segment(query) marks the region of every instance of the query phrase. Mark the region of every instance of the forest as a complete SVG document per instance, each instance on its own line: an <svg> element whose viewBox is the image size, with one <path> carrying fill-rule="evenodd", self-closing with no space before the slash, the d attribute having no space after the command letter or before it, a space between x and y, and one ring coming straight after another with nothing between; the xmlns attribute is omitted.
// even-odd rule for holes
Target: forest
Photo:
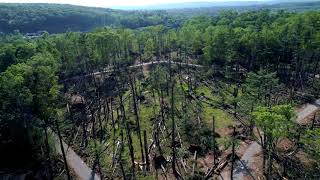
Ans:
<svg viewBox="0 0 320 180"><path fill-rule="evenodd" d="M223 11L214 16L208 15L185 17L167 15L159 11L141 12L135 11L124 17L129 23L131 18L141 18L141 24L132 23L140 27L111 25L124 19L114 10L110 10L109 23L102 27L97 26L92 19L95 14L84 12L73 12L65 8L61 13L52 14L51 8L59 9L60 5L50 6L43 5L37 10L47 12L49 20L53 14L52 27L61 20L69 27L77 21L64 21L63 11L69 11L86 28L88 22L93 30L83 32L55 30L56 34L44 33L41 37L29 39L18 31L0 34L0 178L49 179L229 179L320 179L320 12L316 10L297 12L268 9L242 12L234 11ZM41 20L34 19L29 16L10 22L10 27L3 26L6 17L1 15L1 30L10 32L18 26L25 27L25 31L32 30ZM6 4L6 10L15 7ZM99 8L95 10L97 14L101 13Z"/></svg>
<svg viewBox="0 0 320 180"><path fill-rule="evenodd" d="M136 29L149 26L162 25L172 28L180 27L186 20L192 17L201 15L216 16L220 14L220 12L227 11L245 12L250 11L257 11L267 9L274 11L279 11L283 10L293 12L300 12L320 9L320 1L305 0L307 2L284 2L280 1L273 4L268 4L252 5L249 3L246 5L241 5L234 4L231 6L218 6L198 8L195 6L192 8L178 8L180 4L174 9L163 9L157 10L157 6L152 10L126 10L102 8L86 7L69 5L53 4L22 4L0 3L0 33L13 33L17 31L23 34L28 33L34 33L38 31L46 31L50 33L64 33L70 31L76 31L87 32L99 27L108 26Z"/></svg>
<svg viewBox="0 0 320 180"><path fill-rule="evenodd" d="M104 26L108 26L128 28L136 29L137 28L162 24L166 26L177 27L182 20L182 16L170 15L164 11L127 11L103 8L84 7L80 6L53 4L10 4L0 3L0 32L7 33L13 33L14 31L18 31L22 33L31 33L44 30L50 33L63 33L69 31L90 31L98 27Z"/></svg>

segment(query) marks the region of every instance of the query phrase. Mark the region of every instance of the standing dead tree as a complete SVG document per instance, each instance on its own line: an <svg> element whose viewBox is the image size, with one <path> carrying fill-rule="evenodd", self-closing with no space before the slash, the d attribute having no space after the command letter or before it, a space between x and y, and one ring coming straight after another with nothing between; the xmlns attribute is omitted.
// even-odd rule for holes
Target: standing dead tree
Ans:
<svg viewBox="0 0 320 180"><path fill-rule="evenodd" d="M139 116L137 104L137 97L135 85L135 78L131 76L130 77L130 84L131 90L133 101L134 114L136 119L136 123L138 130L138 135L140 146L141 151L141 155L142 163L146 162L145 161L143 146L142 138L141 133L140 121Z"/></svg>

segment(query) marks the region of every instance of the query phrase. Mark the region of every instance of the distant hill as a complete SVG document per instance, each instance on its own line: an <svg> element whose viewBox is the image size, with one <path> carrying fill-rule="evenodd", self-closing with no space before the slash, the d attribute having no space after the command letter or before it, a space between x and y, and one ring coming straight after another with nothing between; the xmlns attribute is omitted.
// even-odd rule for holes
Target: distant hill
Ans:
<svg viewBox="0 0 320 180"><path fill-rule="evenodd" d="M259 1L230 1L228 2L192 2L178 3L160 4L145 6L137 6L131 7L133 6L128 7L124 6L115 7L115 9L132 10L141 10L139 9L148 10L153 10L157 9L160 10L175 9L194 8L213 7L217 7L217 6L221 7L236 6L248 6L253 5L264 4L263 2Z"/></svg>
<svg viewBox="0 0 320 180"><path fill-rule="evenodd" d="M10 4L0 3L0 32L9 33L18 30L23 33L34 32L44 30L50 33L59 33L69 31L88 31L94 28L104 26L111 26L133 28L137 28L160 24L176 26L176 24L172 22L167 12L163 12L160 14L156 12L142 11L130 11L116 10L105 8L97 8L68 5L56 4Z"/></svg>
<svg viewBox="0 0 320 180"><path fill-rule="evenodd" d="M145 6L137 6L131 7L133 6L128 7L124 6L115 7L115 9L130 10L165 10L176 9L195 8L199 8L220 7L230 7L259 6L265 6L277 4L290 3L300 3L315 2L319 2L319 0L273 0L253 1L241 1L233 0L235 1L215 2L194 2L176 3L160 4Z"/></svg>
<svg viewBox="0 0 320 180"><path fill-rule="evenodd" d="M234 11L240 12L253 11L257 11L263 9L268 9L272 11L277 11L282 10L294 12L307 11L312 10L316 10L316 11L320 10L320 0L304 0L306 1L298 0L291 0L290 2L286 0L281 0L275 1L271 0L273 1L265 1L264 3L260 3L248 5L244 6L245 5L237 5L231 6L233 5L223 6L214 6L197 8L193 8L171 9L167 9L166 11L170 14L177 14L182 15L185 17L197 15L216 15L223 11L229 10Z"/></svg>
<svg viewBox="0 0 320 180"><path fill-rule="evenodd" d="M134 28L139 28L148 26L161 24L166 26L175 27L179 27L188 17L199 15L216 15L223 10L231 10L240 12L249 11L253 11L263 9L278 10L297 11L316 10L320 10L320 1L306 2L301 2L301 0L297 2L282 0L281 2L277 1L253 2L240 2L216 3L214 7L212 3L190 3L162 5L168 9L164 10L120 10L104 8L83 7L79 6L55 4L12 4L0 3L0 32L7 33L11 33L17 30L23 33L27 33L41 31L47 31L50 33L60 33L68 31L89 31L95 28L106 26Z"/></svg>

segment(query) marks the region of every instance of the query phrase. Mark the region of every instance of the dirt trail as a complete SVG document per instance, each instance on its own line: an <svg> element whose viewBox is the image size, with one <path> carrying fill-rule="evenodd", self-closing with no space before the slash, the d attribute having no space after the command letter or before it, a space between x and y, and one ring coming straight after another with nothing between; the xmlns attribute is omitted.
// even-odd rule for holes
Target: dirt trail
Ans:
<svg viewBox="0 0 320 180"><path fill-rule="evenodd" d="M96 173L91 170L81 158L81 157L74 152L71 147L69 147L63 140L63 145L65 152L67 160L68 165L70 169L71 170L72 170L77 177L78 180L100 180L100 178ZM53 135L55 142L55 147L57 151L61 156L62 154L61 147L60 145L58 136L54 133L51 134Z"/></svg>
<svg viewBox="0 0 320 180"><path fill-rule="evenodd" d="M300 109L297 115L296 123L297 122L299 124L305 124L305 119L307 118L314 113L320 109L320 99L317 100L313 103L309 104L309 103L305 105L302 109Z"/></svg>
<svg viewBox="0 0 320 180"><path fill-rule="evenodd" d="M255 157L263 152L262 151L261 147L257 142L253 142L248 148L245 152L243 156L241 158L239 162L238 162L234 171L234 179L237 180L242 180L249 176L250 177L250 175L248 172L249 170L250 174L254 169L256 169L257 164L254 160L254 156ZM318 110L320 109L320 98L313 103L304 105L303 108L302 108L297 111L297 117L296 122L299 124L303 123L306 118L312 115ZM253 179L253 177L252 177L249 179Z"/></svg>
<svg viewBox="0 0 320 180"><path fill-rule="evenodd" d="M257 166L255 160L254 162L254 157L255 157L261 153L262 153L262 151L261 147L257 142L253 142L248 148L245 152L243 156L241 157L240 161L237 162L234 172L234 179L236 180L240 180L245 179L246 176L251 176L250 172L252 175Z"/></svg>
<svg viewBox="0 0 320 180"><path fill-rule="evenodd" d="M79 76L74 76L74 77L63 80L64 81L79 79L85 77L100 75L105 73L109 73L114 71L113 70L112 66L108 66L110 67L104 68L104 70L88 74ZM130 66L127 67L129 68L136 68L141 67L148 66L156 64L165 64L171 62L168 60L159 60L161 61L156 61L143 63L137 64ZM198 68L204 67L204 66L196 64L185 63L179 62L171 61L172 64L175 64L183 66L197 67Z"/></svg>

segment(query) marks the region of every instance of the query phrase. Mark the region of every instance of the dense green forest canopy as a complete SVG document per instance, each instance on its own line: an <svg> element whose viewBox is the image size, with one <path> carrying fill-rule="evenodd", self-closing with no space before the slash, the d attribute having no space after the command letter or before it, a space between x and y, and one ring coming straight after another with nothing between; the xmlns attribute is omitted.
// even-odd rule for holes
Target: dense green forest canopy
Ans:
<svg viewBox="0 0 320 180"><path fill-rule="evenodd" d="M168 15L165 11L156 11L152 12L144 11L127 11L99 8L94 8L77 6L54 4L0 4L0 32L8 33L18 29L22 33L42 31L47 31L50 33L59 33L69 31L88 31L100 26L113 26L131 28L135 28L163 24L169 26L177 26L175 20L179 22L179 18L172 19L173 17Z"/></svg>
<svg viewBox="0 0 320 180"><path fill-rule="evenodd" d="M270 5L237 6L194 8L181 9L161 10L155 10L151 11L145 10L128 11L100 8L93 8L69 5L49 4L0 4L0 32L7 33L11 33L18 29L22 33L34 33L38 31L46 31L50 33L60 33L70 31L89 31L97 27L108 26L130 28L137 28L161 24L166 26L175 28L182 24L188 17L203 15L217 16L222 11L232 10L240 12L267 9L276 10L298 11L315 10L320 6L320 2L302 2L298 3L282 3Z"/></svg>
<svg viewBox="0 0 320 180"><path fill-rule="evenodd" d="M25 27L26 32L37 26L43 28L46 22L56 25L62 23L69 27L55 29L51 32L62 32L67 28L74 30L89 30L85 23L80 27L63 19L70 16L84 22L85 16L93 29L101 22L100 15L108 11L111 16L106 16L115 27L102 27L86 32L70 32L58 34L46 34L30 40L19 32L0 35L0 170L33 169L46 169L44 177L56 176L69 170L50 172L51 167L60 164L53 149L54 143L48 131L55 131L61 139L65 139L92 166L96 165L101 177L111 178L153 176L155 171L139 170L135 165L136 161L145 162L144 157L148 157L147 136L153 140L152 155L170 156L184 159L192 167L194 152L186 148L190 146L201 149L199 156L203 157L211 150L216 156L216 148L221 153L233 151L230 162L234 164L236 143L243 137L247 141L261 138L264 162L268 162L268 166L263 170L268 179L278 179L284 176L290 179L317 179L319 175L319 131L314 122L311 127L296 125L292 121L295 117L292 105L298 104L298 98L309 101L319 97L320 87L320 11L293 12L265 10L243 12L231 11L223 11L217 16L197 16L181 21L181 26L178 20L161 11L142 12L138 11L128 12L93 8L95 13L89 13L85 8L61 5L39 5L34 10L34 5L2 5L7 10L1 21L8 32L20 27ZM314 161L308 166L277 149L276 144L282 139L287 139ZM143 68L136 70L129 69L130 65L146 62L155 62L159 60L170 60L168 64L152 69L147 74ZM215 134L215 122L220 131L229 131L231 127L240 126L236 133L247 132L236 136L235 131L218 138ZM170 61L192 63L204 69L198 70L172 65ZM205 171L192 174L190 168L181 175L188 177L199 175L203 180ZM20 11L36 12L23 21ZM253 138L254 128L263 130L263 136ZM127 25L137 19L141 24ZM173 174L177 176L175 166L173 162ZM184 146L179 145L177 133ZM170 176L171 167L166 165ZM142 133L146 140L142 142ZM114 166L115 160L120 166ZM98 21L90 21L98 17Z"/></svg>
<svg viewBox="0 0 320 180"><path fill-rule="evenodd" d="M320 2L316 0L317 1L309 2L311 1L306 2L300 1L296 2L284 1L286 2L278 1L271 1L272 3L271 4L267 4L259 3L255 5L251 5L249 0L249 4L240 6L234 5L220 5L209 7L211 6L199 8L187 8L176 10L178 9L168 9L167 12L168 12L175 15L177 14L181 14L185 16L196 16L200 14L207 15L214 15L214 16L218 15L222 11L231 11L229 10L241 12L252 11L257 11L265 9L268 9L274 11L278 11L282 10L294 12L299 12L319 9L320 5ZM223 3L226 4L231 4L229 3Z"/></svg>

